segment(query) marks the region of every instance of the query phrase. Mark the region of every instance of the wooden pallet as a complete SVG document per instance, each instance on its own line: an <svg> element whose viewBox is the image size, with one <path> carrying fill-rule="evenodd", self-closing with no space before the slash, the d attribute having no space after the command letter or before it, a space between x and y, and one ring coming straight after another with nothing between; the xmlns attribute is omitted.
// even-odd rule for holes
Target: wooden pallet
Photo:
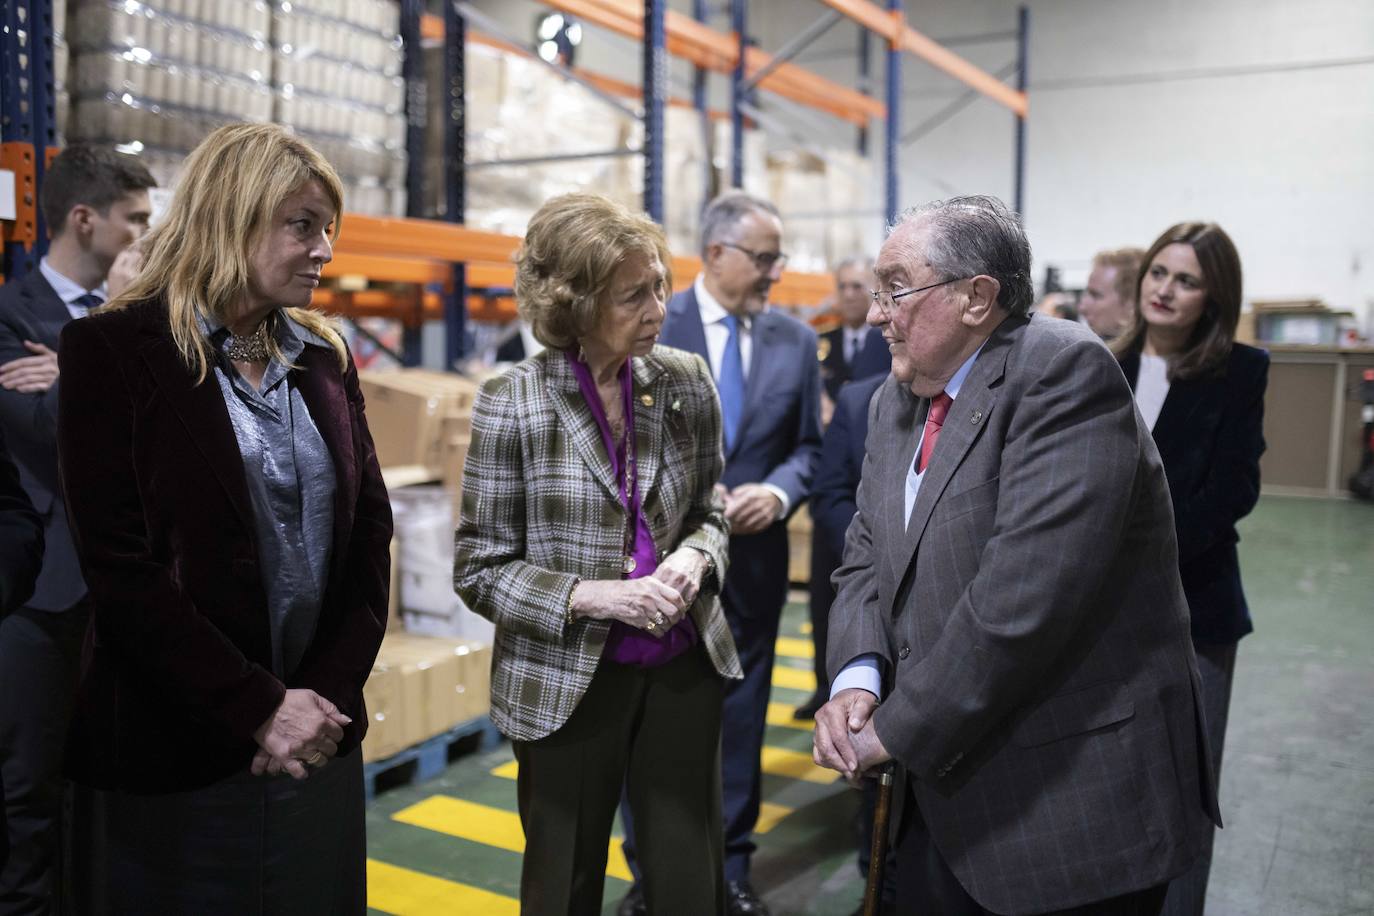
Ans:
<svg viewBox="0 0 1374 916"><path fill-rule="evenodd" d="M423 782L438 776L449 765L451 749L462 741L476 737L472 750L482 750L493 746L503 738L486 715L456 726L417 745L408 748L386 758L364 764L365 799L370 803L377 793L379 781L385 783L385 788L397 785L411 785Z"/></svg>

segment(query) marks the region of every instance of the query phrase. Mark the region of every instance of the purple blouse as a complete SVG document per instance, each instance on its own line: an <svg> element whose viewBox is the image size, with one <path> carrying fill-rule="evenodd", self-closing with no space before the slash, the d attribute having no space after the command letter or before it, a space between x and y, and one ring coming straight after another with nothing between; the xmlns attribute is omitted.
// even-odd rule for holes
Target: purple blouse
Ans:
<svg viewBox="0 0 1374 916"><path fill-rule="evenodd" d="M621 387L626 428L624 439L616 444L589 366L568 350L567 357L588 407L596 421L620 491L627 517L634 520L633 546L629 554L633 561L633 571L621 574L627 579L649 576L656 571L658 563L653 537L642 508L634 449L627 455L626 444L635 442L632 377L628 358L617 374ZM602 657L614 662L642 667L656 667L667 663L697 643L699 635L690 615L686 615L661 638L618 621L612 623Z"/></svg>

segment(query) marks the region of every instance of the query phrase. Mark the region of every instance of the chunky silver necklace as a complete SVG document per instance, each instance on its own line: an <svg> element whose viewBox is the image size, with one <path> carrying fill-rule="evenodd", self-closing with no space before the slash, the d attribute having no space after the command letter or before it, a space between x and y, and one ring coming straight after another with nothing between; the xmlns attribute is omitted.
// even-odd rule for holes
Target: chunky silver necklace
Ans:
<svg viewBox="0 0 1374 916"><path fill-rule="evenodd" d="M266 323L264 320L258 327L254 333L246 337L236 337L230 333L225 345L225 352L230 360L244 362L257 362L266 361L269 355Z"/></svg>

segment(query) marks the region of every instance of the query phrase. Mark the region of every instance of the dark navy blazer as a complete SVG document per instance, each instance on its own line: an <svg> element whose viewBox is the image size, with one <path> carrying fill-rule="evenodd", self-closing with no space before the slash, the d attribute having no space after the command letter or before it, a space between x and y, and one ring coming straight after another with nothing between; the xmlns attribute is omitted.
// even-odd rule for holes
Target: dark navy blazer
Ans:
<svg viewBox="0 0 1374 916"><path fill-rule="evenodd" d="M1211 645L1234 643L1254 629L1242 587L1236 546L1239 540L1235 524L1252 510L1260 494L1260 458L1265 449L1262 427L1269 358L1265 351L1237 343L1226 362L1218 371L1200 378L1173 381L1152 432L1166 472L1176 522L1181 578L1190 609L1193 642ZM1139 373L1139 355L1131 354L1122 359L1122 369L1134 391Z"/></svg>
<svg viewBox="0 0 1374 916"><path fill-rule="evenodd" d="M845 384L839 391L831 421L825 432L812 495L811 512L816 539L831 550L836 558L842 557L845 534L857 509L856 496L861 477L868 426L868 410L873 394L887 378L887 374L877 374Z"/></svg>
<svg viewBox="0 0 1374 916"><path fill-rule="evenodd" d="M870 327L851 363L845 363L843 341L844 327L840 326L824 333L820 338L830 342L821 366L824 386L827 394L833 399L837 398L842 385L851 381L889 372L891 367L891 354L887 343L878 328Z"/></svg>
<svg viewBox="0 0 1374 916"><path fill-rule="evenodd" d="M772 484L787 494L793 512L809 497L821 439L819 420L820 384L816 334L808 325L778 310L767 310L753 319L752 352L744 408L734 446L727 451L722 483L727 487L753 482ZM787 588L788 540L783 519L754 535L732 535L725 596L733 609L743 613L776 613L785 601ZM694 290L690 288L671 298L659 342L698 354L710 364L704 328Z"/></svg>
<svg viewBox="0 0 1374 916"><path fill-rule="evenodd" d="M0 389L0 419L25 492L43 520L46 544L41 573L27 607L50 612L64 611L76 604L88 591L78 561L58 480L58 452L56 439L59 380L45 393L22 393ZM25 340L43 344L56 352L59 348L59 334L72 319L63 301L36 268L17 282L0 285L0 364L34 354L24 347Z"/></svg>

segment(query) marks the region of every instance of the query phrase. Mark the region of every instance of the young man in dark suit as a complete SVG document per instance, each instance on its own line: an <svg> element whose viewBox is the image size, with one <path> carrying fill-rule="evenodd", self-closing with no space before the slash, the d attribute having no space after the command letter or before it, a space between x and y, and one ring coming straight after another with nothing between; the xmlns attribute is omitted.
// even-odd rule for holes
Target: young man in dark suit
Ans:
<svg viewBox="0 0 1374 916"><path fill-rule="evenodd" d="M709 364L721 403L726 464L721 483L730 527L729 565L721 597L745 676L727 686L724 704L721 745L728 914L732 916L756 916L769 912L748 881L753 834L761 802L761 754L779 618L787 596L788 546L785 519L809 496L820 443L819 408L821 386L815 333L803 321L768 307L769 290L781 275L786 256L781 253L782 223L775 206L764 200L733 190L713 200L702 217L702 270L692 287L671 299L659 342L701 355ZM644 912L636 887L622 903L621 913ZM632 827L622 804L627 836L626 857L634 861Z"/></svg>
<svg viewBox="0 0 1374 916"><path fill-rule="evenodd" d="M61 759L82 642L89 614L85 584L78 564L58 480L58 457L55 437L59 380L57 349L61 327L107 301L117 280L110 275L117 260L146 230L151 211L148 191L156 182L137 159L104 148L73 146L63 151L47 170L39 201L52 237L48 252L36 269L0 287L0 419L26 493L43 520L46 550L36 588L26 604L0 622L0 748L11 858L0 874L0 912L48 913L54 909Z"/></svg>

